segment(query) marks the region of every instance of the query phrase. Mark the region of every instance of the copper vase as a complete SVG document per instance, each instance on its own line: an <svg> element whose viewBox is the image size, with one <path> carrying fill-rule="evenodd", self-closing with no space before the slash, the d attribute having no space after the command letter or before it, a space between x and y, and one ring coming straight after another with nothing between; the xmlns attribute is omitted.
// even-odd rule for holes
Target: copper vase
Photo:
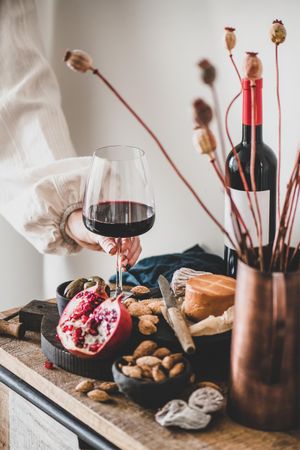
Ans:
<svg viewBox="0 0 300 450"><path fill-rule="evenodd" d="M234 322L231 352L231 372L228 405L229 415L238 422L257 429L273 431L287 430L300 427L300 270L286 274L281 273L263 274L239 261L236 293Z"/></svg>

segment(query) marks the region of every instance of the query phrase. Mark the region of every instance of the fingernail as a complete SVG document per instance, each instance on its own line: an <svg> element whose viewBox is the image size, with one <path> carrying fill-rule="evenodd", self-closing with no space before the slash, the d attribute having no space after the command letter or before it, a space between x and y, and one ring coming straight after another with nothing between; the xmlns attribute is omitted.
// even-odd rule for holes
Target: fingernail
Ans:
<svg viewBox="0 0 300 450"><path fill-rule="evenodd" d="M128 263L125 267L127 272L128 271L131 269L131 265L129 264Z"/></svg>

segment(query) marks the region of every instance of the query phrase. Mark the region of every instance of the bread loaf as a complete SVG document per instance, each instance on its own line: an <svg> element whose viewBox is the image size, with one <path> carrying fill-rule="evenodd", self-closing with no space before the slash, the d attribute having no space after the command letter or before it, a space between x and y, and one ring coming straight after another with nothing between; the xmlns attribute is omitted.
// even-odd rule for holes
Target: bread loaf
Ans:
<svg viewBox="0 0 300 450"><path fill-rule="evenodd" d="M191 278L187 281L186 286L185 299L182 306L184 312L187 318L195 322L197 322L206 318L211 315L216 316L222 315L229 307L233 305L235 292L236 281L232 278L220 275L207 274Z"/></svg>

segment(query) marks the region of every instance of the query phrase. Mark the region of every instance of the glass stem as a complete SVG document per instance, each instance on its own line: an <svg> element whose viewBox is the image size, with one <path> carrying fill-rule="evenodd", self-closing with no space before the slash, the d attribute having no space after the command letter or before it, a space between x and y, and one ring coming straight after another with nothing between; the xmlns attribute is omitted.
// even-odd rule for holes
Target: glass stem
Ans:
<svg viewBox="0 0 300 450"><path fill-rule="evenodd" d="M122 291L122 271L121 260L122 254L121 252L122 240L123 239L119 238L117 240L117 246L116 273L116 285L115 296L119 295Z"/></svg>

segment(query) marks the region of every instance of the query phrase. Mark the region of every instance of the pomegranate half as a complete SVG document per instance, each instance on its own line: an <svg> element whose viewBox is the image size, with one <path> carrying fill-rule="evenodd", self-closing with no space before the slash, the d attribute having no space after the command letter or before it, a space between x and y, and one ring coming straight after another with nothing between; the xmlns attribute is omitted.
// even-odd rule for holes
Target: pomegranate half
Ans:
<svg viewBox="0 0 300 450"><path fill-rule="evenodd" d="M122 293L116 299L109 298L102 286L97 285L78 293L68 304L63 312L57 327L57 334L64 348L74 355L81 358L109 358L114 356L122 345L129 339L132 328L132 319L126 308L122 303Z"/></svg>

